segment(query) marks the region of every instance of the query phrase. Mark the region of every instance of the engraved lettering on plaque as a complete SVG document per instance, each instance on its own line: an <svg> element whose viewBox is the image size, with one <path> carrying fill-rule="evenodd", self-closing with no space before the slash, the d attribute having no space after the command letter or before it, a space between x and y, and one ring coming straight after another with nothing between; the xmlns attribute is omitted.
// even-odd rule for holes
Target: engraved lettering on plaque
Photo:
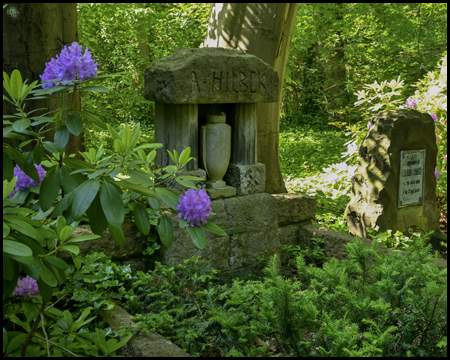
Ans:
<svg viewBox="0 0 450 360"><path fill-rule="evenodd" d="M399 176L398 199L398 207L404 207L423 203L424 185L425 159L426 152L425 148L420 150L414 150L400 151L400 169Z"/></svg>

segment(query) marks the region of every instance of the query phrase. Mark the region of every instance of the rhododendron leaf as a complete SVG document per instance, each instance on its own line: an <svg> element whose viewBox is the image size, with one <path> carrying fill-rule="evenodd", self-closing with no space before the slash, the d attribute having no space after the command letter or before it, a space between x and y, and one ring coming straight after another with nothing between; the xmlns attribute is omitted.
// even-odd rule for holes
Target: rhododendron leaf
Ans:
<svg viewBox="0 0 450 360"><path fill-rule="evenodd" d="M41 270L40 276L43 281L50 286L55 287L58 283L56 278L52 271L47 267L45 266L46 265L42 266L42 272Z"/></svg>
<svg viewBox="0 0 450 360"><path fill-rule="evenodd" d="M212 222L208 221L209 222L202 227L206 229L211 232L212 232L217 235L222 236L227 236L227 233L220 227Z"/></svg>
<svg viewBox="0 0 450 360"><path fill-rule="evenodd" d="M68 269L69 267L69 266L65 261L60 258L53 256L46 256L45 259L47 261L52 265L56 267L57 268L64 269Z"/></svg>
<svg viewBox="0 0 450 360"><path fill-rule="evenodd" d="M3 240L3 252L6 253L13 255L24 256L30 256L33 254L31 249L26 245L18 242L16 241L7 240Z"/></svg>
<svg viewBox="0 0 450 360"><path fill-rule="evenodd" d="M155 210L159 210L160 209L160 205L161 203L160 199L155 198L151 197L148 197L148 201L150 206Z"/></svg>
<svg viewBox="0 0 450 360"><path fill-rule="evenodd" d="M64 149L65 145L66 146L69 139L70 133L66 126L64 125L62 126L60 126L56 131L54 137L54 142L60 149Z"/></svg>
<svg viewBox="0 0 450 360"><path fill-rule="evenodd" d="M31 121L28 119L22 119L15 121L12 125L13 129L18 132L22 132L28 128L31 124Z"/></svg>
<svg viewBox="0 0 450 360"><path fill-rule="evenodd" d="M150 221L149 221L146 209L142 204L138 203L137 202L134 208L134 217L136 225L138 229L141 233L144 236L149 234L150 230Z"/></svg>
<svg viewBox="0 0 450 360"><path fill-rule="evenodd" d="M57 197L60 189L60 173L59 169L55 166L48 171L41 185L40 193L39 198L39 203L43 211L47 211L53 204Z"/></svg>
<svg viewBox="0 0 450 360"><path fill-rule="evenodd" d="M119 245L123 245L124 243L124 236L123 231L121 226L119 227L115 227L108 223L108 227L109 231L115 242Z"/></svg>
<svg viewBox="0 0 450 360"><path fill-rule="evenodd" d="M83 123L82 119L79 115L75 114L69 114L66 118L66 125L69 132L76 136L80 135L83 129Z"/></svg>
<svg viewBox="0 0 450 360"><path fill-rule="evenodd" d="M192 240L196 246L200 249L204 249L206 245L206 236L202 227L197 226L191 227L189 225L189 232Z"/></svg>
<svg viewBox="0 0 450 360"><path fill-rule="evenodd" d="M78 220L86 211L89 207L97 194L100 186L100 182L99 178L94 180L88 180L83 183L76 189L76 193L72 205L72 212L71 214L74 220Z"/></svg>
<svg viewBox="0 0 450 360"><path fill-rule="evenodd" d="M12 72L10 82L10 94L12 98L16 99L20 99L20 98L22 91L22 87L23 83L21 73L16 69Z"/></svg>
<svg viewBox="0 0 450 360"><path fill-rule="evenodd" d="M99 192L90 206L86 212L89 219L89 223L90 227L94 234L101 235L107 227L107 221L102 208L100 198Z"/></svg>
<svg viewBox="0 0 450 360"><path fill-rule="evenodd" d="M188 161L191 151L190 147L188 147L182 151L180 155L179 161L181 165L183 165Z"/></svg>
<svg viewBox="0 0 450 360"><path fill-rule="evenodd" d="M44 143L43 145L46 150L54 154L59 153L60 149L57 144L49 141L44 141Z"/></svg>
<svg viewBox="0 0 450 360"><path fill-rule="evenodd" d="M191 181L179 178L175 178L176 181L180 184L186 187L196 189L197 191L197 189L196 185L192 182Z"/></svg>
<svg viewBox="0 0 450 360"><path fill-rule="evenodd" d="M162 244L167 248L171 246L173 242L174 238L174 232L172 224L165 214L160 219L160 221L157 227L157 230L160 236Z"/></svg>
<svg viewBox="0 0 450 360"><path fill-rule="evenodd" d="M121 197L115 187L111 184L105 181L102 185L100 192L100 200L102 207L103 211L108 222L114 227L121 227L124 220L124 206Z"/></svg>
<svg viewBox="0 0 450 360"><path fill-rule="evenodd" d="M174 210L176 210L178 202L178 196L168 189L158 187L154 189L157 194L161 200L171 208Z"/></svg>

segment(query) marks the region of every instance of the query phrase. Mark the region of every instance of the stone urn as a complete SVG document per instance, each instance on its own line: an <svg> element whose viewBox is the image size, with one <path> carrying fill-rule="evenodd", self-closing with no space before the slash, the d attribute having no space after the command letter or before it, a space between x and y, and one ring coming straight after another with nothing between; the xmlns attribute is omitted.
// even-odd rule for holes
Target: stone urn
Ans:
<svg viewBox="0 0 450 360"><path fill-rule="evenodd" d="M219 115L207 115L207 123L201 127L200 132L201 150L202 148L201 158L208 177L206 184L207 188L219 189L225 187L226 183L222 180L228 168L231 152L231 126L226 123L226 115L222 113Z"/></svg>

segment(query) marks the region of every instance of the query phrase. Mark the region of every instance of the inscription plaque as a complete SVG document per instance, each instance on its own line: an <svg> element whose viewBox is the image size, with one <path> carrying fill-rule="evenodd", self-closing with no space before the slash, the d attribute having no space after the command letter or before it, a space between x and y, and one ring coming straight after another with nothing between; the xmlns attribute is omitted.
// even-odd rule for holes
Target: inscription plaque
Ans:
<svg viewBox="0 0 450 360"><path fill-rule="evenodd" d="M424 185L425 157L426 153L425 148L420 150L414 150L400 151L400 165L399 178L398 201L398 207L404 207L423 203Z"/></svg>

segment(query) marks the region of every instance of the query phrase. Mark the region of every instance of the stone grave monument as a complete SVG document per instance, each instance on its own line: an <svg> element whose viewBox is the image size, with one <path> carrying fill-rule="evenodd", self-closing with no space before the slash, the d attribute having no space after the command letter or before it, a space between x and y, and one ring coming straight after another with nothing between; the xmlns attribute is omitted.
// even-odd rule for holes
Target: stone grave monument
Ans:
<svg viewBox="0 0 450 360"><path fill-rule="evenodd" d="M185 174L209 178L206 189L212 199L265 192L265 165L257 163L256 114L256 103L277 101L279 79L276 71L257 57L237 50L220 48L201 48L197 49L183 48L173 54L155 62L145 71L145 99L155 101L155 141L164 144L164 148L157 151L156 164L164 167L172 162L165 149L181 151L190 145L191 155L200 162L189 162ZM224 181L211 174L206 174L205 170L209 172L205 157L199 155L217 153L218 157L210 159L209 167L224 160L219 156L221 152L229 152L224 146L216 141L229 135L214 135L215 140L203 143L200 136L202 127L207 134L214 124L206 119L217 117L223 114L222 121L231 127L230 159L225 176ZM223 151L214 151L220 145Z"/></svg>
<svg viewBox="0 0 450 360"><path fill-rule="evenodd" d="M189 146L193 157L199 161L189 163L183 174L198 176L207 180L196 185L205 188L211 199L211 204L214 214L209 219L224 229L228 236L218 237L206 230L207 242L205 249L201 250L194 245L186 228L180 229L178 225L179 218L173 214L167 214L174 227L175 239L171 247L161 249L161 261L166 264L171 257L181 261L193 255L201 255L203 259L212 260L214 266L221 270L233 270L257 261L259 256L269 256L278 252L281 246L297 243L299 228L315 219L316 203L314 198L298 194L281 194L273 195L265 193L265 165L257 162L257 130L256 107L258 102L275 102L278 98L278 73L267 64L255 56L234 49L214 48L182 48L171 55L154 62L145 72L145 99L155 101L155 141L164 145L163 149L158 149L155 161L162 168L173 163L165 149L180 152ZM168 186L176 190L183 190L175 183Z"/></svg>
<svg viewBox="0 0 450 360"><path fill-rule="evenodd" d="M409 229L424 233L432 230L439 231L439 212L436 199L436 181L435 172L437 151L434 121L429 114L425 114L411 109L400 109L380 112L372 118L370 128L359 149L359 164L352 181L352 192L345 214L351 234L367 238L367 227L371 227L380 232L390 229L394 232L398 230L405 234L411 235Z"/></svg>

